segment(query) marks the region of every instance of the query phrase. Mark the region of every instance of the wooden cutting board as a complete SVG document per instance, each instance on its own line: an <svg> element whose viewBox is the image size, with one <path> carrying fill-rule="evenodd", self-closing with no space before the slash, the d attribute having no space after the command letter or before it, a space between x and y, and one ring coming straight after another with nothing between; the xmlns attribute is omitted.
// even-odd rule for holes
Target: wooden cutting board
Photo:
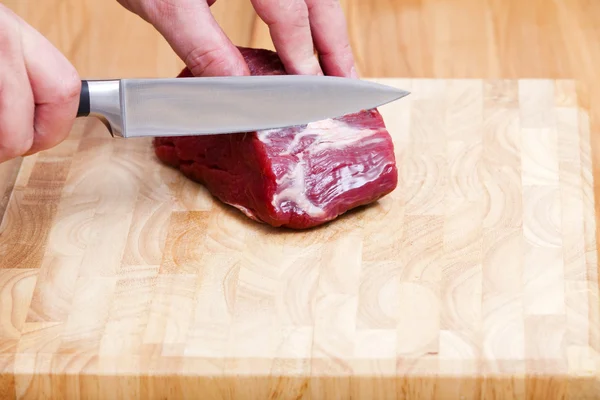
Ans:
<svg viewBox="0 0 600 400"><path fill-rule="evenodd" d="M352 212L323 227L301 232L278 230L252 222L236 210L213 200L202 187L156 161L148 140L113 140L97 120L78 120L70 139L55 149L23 160L0 229L0 398L93 398L312 399L332 398L457 399L502 398L591 399L600 392L600 320L589 118L578 106L574 82L545 80L495 81L469 80L379 79L412 92L410 96L380 109L395 142L401 181L393 193L372 206Z"/></svg>

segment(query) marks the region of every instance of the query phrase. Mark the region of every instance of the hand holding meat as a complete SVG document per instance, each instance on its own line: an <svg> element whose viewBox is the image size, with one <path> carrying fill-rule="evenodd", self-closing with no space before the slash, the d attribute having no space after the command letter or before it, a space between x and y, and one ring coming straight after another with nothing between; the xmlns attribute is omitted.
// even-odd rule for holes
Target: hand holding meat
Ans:
<svg viewBox="0 0 600 400"><path fill-rule="evenodd" d="M26 23L6 7L0 4L0 163L24 155L32 154L53 147L59 143L69 134L77 112L81 83L76 70L60 52L38 32Z"/></svg>
<svg viewBox="0 0 600 400"><path fill-rule="evenodd" d="M0 163L21 156L29 155L56 146L66 138L70 131L77 113L81 81L73 65L43 36L6 7L0 3ZM250 0L259 16L268 24L273 41L287 74L323 74L336 76L355 77L354 61L348 40L343 12L337 0ZM250 75L250 70L238 48L228 39L211 14L210 7L216 0L117 0L125 7L153 25L168 42L194 76ZM314 48L319 53L320 63L314 54Z"/></svg>
<svg viewBox="0 0 600 400"><path fill-rule="evenodd" d="M347 77L356 77L353 57L347 35L345 18L338 0L250 0L260 18L268 25L273 42L288 74L322 74ZM169 43L173 49L195 76L249 75L249 71L241 54L227 37L214 19L209 8L217 0L117 0L126 8L153 25ZM321 64L314 55L314 48L318 52Z"/></svg>

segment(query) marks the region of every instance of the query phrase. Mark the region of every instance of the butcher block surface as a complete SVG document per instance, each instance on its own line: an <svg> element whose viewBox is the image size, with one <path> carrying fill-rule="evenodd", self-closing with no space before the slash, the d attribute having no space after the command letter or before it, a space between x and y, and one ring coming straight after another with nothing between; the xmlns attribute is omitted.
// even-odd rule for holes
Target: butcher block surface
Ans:
<svg viewBox="0 0 600 400"><path fill-rule="evenodd" d="M412 91L410 96L380 108L395 146L399 176L398 189L375 204L355 210L322 227L304 231L276 229L251 221L236 209L214 200L204 188L156 160L150 139L113 139L97 119L79 119L69 139L54 149L23 159L0 226L0 398L163 398L268 399L329 398L460 399L498 398L593 399L600 392L600 322L589 116L579 107L575 82L568 80L380 79L376 81Z"/></svg>

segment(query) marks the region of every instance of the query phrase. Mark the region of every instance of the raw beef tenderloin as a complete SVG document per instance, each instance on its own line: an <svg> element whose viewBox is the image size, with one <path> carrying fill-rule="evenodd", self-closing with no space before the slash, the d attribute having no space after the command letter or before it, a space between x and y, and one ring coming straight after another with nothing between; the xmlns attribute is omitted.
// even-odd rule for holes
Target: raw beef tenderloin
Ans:
<svg viewBox="0 0 600 400"><path fill-rule="evenodd" d="M392 140L378 111L374 109L332 119L323 120L303 126L244 133L190 137L154 138L155 153L162 162L177 168L187 177L202 184L219 200L240 210L251 219L277 227L281 226L296 229L310 228L332 220L353 208L373 202L395 190L398 179ZM276 53L268 50L239 47L253 75L270 75L285 74L285 70ZM184 69L178 77L191 76L189 69Z"/></svg>

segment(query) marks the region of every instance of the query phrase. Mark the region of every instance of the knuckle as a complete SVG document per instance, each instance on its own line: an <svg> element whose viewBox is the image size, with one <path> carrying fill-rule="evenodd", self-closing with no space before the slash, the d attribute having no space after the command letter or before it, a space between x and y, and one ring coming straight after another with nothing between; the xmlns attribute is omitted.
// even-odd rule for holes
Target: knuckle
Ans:
<svg viewBox="0 0 600 400"><path fill-rule="evenodd" d="M188 54L184 59L185 64L187 65L193 76L202 76L210 69L224 67L227 62L227 59L224 53L224 50L220 48L204 49L206 48L197 48L188 53Z"/></svg>
<svg viewBox="0 0 600 400"><path fill-rule="evenodd" d="M143 8L146 13L150 15L167 16L172 15L177 9L177 5L168 0L157 0L150 2L143 2L144 6Z"/></svg>
<svg viewBox="0 0 600 400"><path fill-rule="evenodd" d="M196 12L202 3L194 1L162 0L155 0L153 1L143 1L140 6L140 12L146 20L156 23L166 18L171 18L176 15L183 12Z"/></svg>
<svg viewBox="0 0 600 400"><path fill-rule="evenodd" d="M31 133L24 138L23 139L20 135L16 135L12 132L1 130L0 133L0 157L10 159L16 158L21 156L29 151L33 144L33 133ZM17 137L21 140L16 140Z"/></svg>
<svg viewBox="0 0 600 400"><path fill-rule="evenodd" d="M66 73L63 76L58 82L58 86L56 92L56 96L57 102L62 103L68 103L74 100L79 96L81 88L81 82L77 72L74 68L70 68L70 70Z"/></svg>
<svg viewBox="0 0 600 400"><path fill-rule="evenodd" d="M176 6L168 0L157 0L151 1L134 2L134 4L127 2L126 8L132 11L146 21L153 24L162 19L170 19L176 10Z"/></svg>
<svg viewBox="0 0 600 400"><path fill-rule="evenodd" d="M17 157L22 155L26 153L32 148L34 140L34 136L33 133L31 133L22 141L16 146L16 149Z"/></svg>
<svg viewBox="0 0 600 400"><path fill-rule="evenodd" d="M273 25L278 24L297 29L305 29L310 27L309 14L308 8L305 2L301 0L286 0L285 6L276 13L274 12L273 19Z"/></svg>
<svg viewBox="0 0 600 400"><path fill-rule="evenodd" d="M21 98L15 99L14 92L14 86L4 79L0 79L0 162L4 159L12 159L24 155L32 147L34 140L34 107L30 98L26 95Z"/></svg>
<svg viewBox="0 0 600 400"><path fill-rule="evenodd" d="M309 24L308 20L309 14L308 6L304 0L271 0L267 1L263 0L255 0L256 4L260 10L260 14L268 25L274 25L278 24L293 25L293 27L305 27Z"/></svg>
<svg viewBox="0 0 600 400"><path fill-rule="evenodd" d="M306 2L309 9L310 11L314 8L329 10L334 9L332 10L337 10L341 9L341 5L339 1L340 0L307 0Z"/></svg>
<svg viewBox="0 0 600 400"><path fill-rule="evenodd" d="M307 4L302 0L287 0L288 6L287 11L294 17L293 20L298 21L304 21L303 24L308 24L309 12Z"/></svg>
<svg viewBox="0 0 600 400"><path fill-rule="evenodd" d="M5 112L0 115L0 162L6 158L11 159L21 156L29 150L33 144L33 132L32 127L24 124L30 123L34 120L27 121L23 121L19 112L21 110L15 110L12 108L4 107L0 103L0 109L5 108Z"/></svg>

